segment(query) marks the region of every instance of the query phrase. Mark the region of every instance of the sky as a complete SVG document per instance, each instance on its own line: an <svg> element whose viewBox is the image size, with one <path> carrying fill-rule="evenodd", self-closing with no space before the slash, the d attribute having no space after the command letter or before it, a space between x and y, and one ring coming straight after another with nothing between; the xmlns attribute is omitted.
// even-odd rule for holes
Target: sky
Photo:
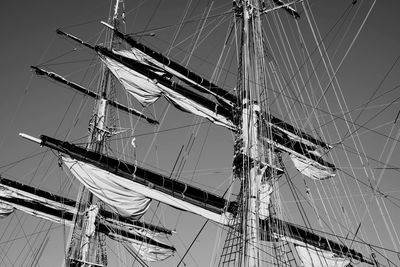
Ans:
<svg viewBox="0 0 400 267"><path fill-rule="evenodd" d="M99 22L107 19L110 2L90 0L52 1L6 1L0 10L1 56L0 78L3 95L0 99L0 174L58 193L69 180L57 169L52 152L25 159L30 155L40 153L43 149L18 137L18 132L25 132L34 136L45 134L72 141L84 142L93 102L81 99L70 90L33 74L28 66L40 64L94 90L96 86L94 70L99 64L94 62L95 54L81 47L75 50L76 44L56 35L55 30L61 28L78 36L91 43L101 43L100 34L103 28ZM380 180L378 189L400 198L400 183L396 169L382 169L383 165L372 158L398 167L400 149L397 145L399 127L395 123L400 107L398 102L400 65L396 61L400 55L399 1L357 1L339 32L329 30L350 5L352 1L336 1L320 0L310 2L321 36L329 33L325 40L334 70L338 67L336 89L328 88L320 105L319 115L326 124L316 132L333 144L338 144L330 158L343 172L339 182L349 183L349 188L353 191L348 172L367 183L372 175ZM194 129L185 126L200 122L193 116L181 113L167 104L164 99L145 111L160 119L168 107L165 120L160 129L184 128L159 134L153 144L154 127L122 117L126 127L134 125L134 131L129 130L124 136L136 136L137 159L170 174L182 146L186 144ZM232 134L223 128L202 121L193 149L185 156L187 160L182 173L185 178L210 190L222 194L231 178L232 150L233 143ZM1 239L0 266L25 266L24 260L46 236L23 238L11 246L5 241L37 232L41 229L50 229L49 242L39 263L40 267L61 265L64 242L68 236L68 229L18 214L0 221ZM153 38L144 38L143 41L165 52L172 41L187 1L169 1L126 1L127 32L136 33L150 28L157 35ZM224 42L228 21L224 21L208 36L204 31L188 65L209 78L213 73L213 65L218 58ZM185 215L162 205L157 215L164 226L177 231L177 236L172 238L181 256L204 223L203 219L194 215ZM209 259L215 250L214 244L219 234L217 225L208 224L185 261L188 267L214 265ZM188 50L186 39L198 25L197 19L205 10L205 1L193 1L186 20L196 20L182 28L174 43L182 45L172 49L169 55L179 61L185 62L181 48ZM348 137L345 122L336 118L332 124L326 113L332 113L344 119L343 110L351 110L351 121L355 121L354 134ZM234 67L227 60L228 71L223 71L218 81L228 88L235 87ZM213 15L229 10L232 1L213 1ZM386 207L395 223L400 219L399 209L388 203ZM311 52L315 47L311 32L305 30L304 35ZM365 217L380 217L375 201L371 205L371 215L363 213ZM120 257L118 248L114 243L110 248L110 260ZM383 246L395 249L387 234L382 234ZM363 200L358 195L355 187L353 193L354 206L362 205ZM177 266L177 258L154 266ZM282 197L290 211L295 205L290 197ZM329 81L320 64L321 82L326 85ZM68 192L61 192L73 198L78 188L75 184ZM267 29L271 43L279 34ZM301 13L300 27L307 26L307 18ZM348 160L344 160L343 146L351 152ZM317 191L321 186L308 181L308 186ZM271 109L279 114L279 99ZM374 2L374 7L365 23L362 22ZM304 129L310 132L315 126L305 124ZM379 229L391 221L385 221L375 226ZM303 178L297 178L298 185L304 187ZM363 146L356 146L357 136L362 141ZM316 51L312 57L315 64L319 55ZM373 174L363 171L365 166L373 170ZM371 239L379 243L378 237L371 233ZM289 102L294 108L301 109L301 105ZM264 25L273 22L273 18L263 21ZM281 13L284 22L291 18ZM270 49L277 53L276 45L272 44ZM360 193L371 195L364 187ZM275 54L277 62L281 64L280 55ZM400 232L399 226L394 224L395 231ZM369 155L360 159L356 154ZM317 80L311 79L309 84L316 84ZM282 186L282 194L289 190ZM369 107L360 113L364 105ZM10 257L4 256L9 249ZM366 235L370 226L365 226ZM308 89L303 89L304 97ZM291 117L285 113L281 117ZM317 92L314 101L320 96ZM291 172L297 177L292 167Z"/></svg>

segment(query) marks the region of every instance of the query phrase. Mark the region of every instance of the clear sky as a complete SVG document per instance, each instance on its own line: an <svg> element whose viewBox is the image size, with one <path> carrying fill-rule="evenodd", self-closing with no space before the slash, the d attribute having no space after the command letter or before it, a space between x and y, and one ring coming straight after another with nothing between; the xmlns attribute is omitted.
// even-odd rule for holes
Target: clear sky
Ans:
<svg viewBox="0 0 400 267"><path fill-rule="evenodd" d="M71 52L77 45L56 35L55 30L61 28L91 43L101 43L100 34L103 29L99 22L107 19L110 3L104 0L39 1L4 1L0 10L1 57L0 140L0 172L9 177L59 193L67 181L65 175L60 174L52 153L40 154L30 159L23 158L45 150L18 137L18 132L25 132L34 136L45 134L68 140L77 140L85 135L93 103L88 99L84 102L70 90L44 79L38 78L30 71L29 66L40 64L94 90L96 86L94 70L98 65L92 52L81 48ZM345 174L355 169L354 175L366 183L370 182L371 173L364 172L363 167L370 167L375 177L381 179L378 188L400 199L400 184L398 169L382 170L383 162L399 167L398 124L394 124L400 108L399 98L400 63L394 63L400 54L399 0L378 0L353 45L353 39L361 25L373 1L360 1L350 10L342 27L336 26L333 31L329 30L351 4L351 0L317 0L309 2L322 37L329 32L325 42L335 70L346 56L337 74L338 82L334 81L336 89L327 89L318 113L326 124L316 131L332 144L338 144L329 159L342 170L341 179L352 189L351 178ZM40 266L60 266L68 229L18 214L0 221L0 266L26 266L34 250L46 238L45 234L20 239L12 246L6 241L50 229L49 242L39 262ZM195 177L193 183L222 194L231 176L233 135L227 130L204 121L181 174L189 180ZM187 1L126 1L127 32L132 33L150 29L157 34L154 38L143 38L145 42L166 52L173 39L179 22L183 15ZM151 143L154 135L146 135L156 129L133 119L134 132L126 131L125 136L137 135L137 159L170 174L182 145L186 145L193 129L188 127L159 134L155 143ZM209 78L213 73L213 67L220 54L230 20L225 20L209 35L204 31L189 63L190 68L195 69ZM171 239L181 256L205 220L194 215L185 215L162 205L157 211L158 220L166 227L177 231L177 236ZM209 224L194 245L193 251L185 261L188 266L208 266L219 233L217 226ZM212 1L193 1L185 20L195 20L182 28L175 41L176 46L169 55L179 61L183 60L185 55L180 49L188 50L186 37L190 37L199 24L198 19L205 10L205 4ZM192 115L182 114L171 106L160 129L165 130L199 122ZM347 136L347 127L341 119L330 120L326 114L332 113L343 119L345 110L350 110L351 120L356 122L356 126L349 126L354 136L359 136L363 146L354 145L358 140ZM231 90L235 85L234 67L227 62L218 82ZM145 111L160 119L167 105L166 100L159 100L154 106ZM220 14L230 9L232 1L214 1L212 14ZM362 205L361 194L372 195L365 187L360 192L355 187L351 197L355 206ZM400 233L398 223L400 216L399 210L389 203L387 207L395 223L394 228ZM350 153L349 160L344 159L343 146L351 153L362 147L357 153L368 155L369 160L359 158ZM310 31L304 31L310 51L316 49ZM382 234L382 246L395 249L387 234ZM111 244L110 260L120 257L118 247ZM283 197L284 206L291 210L294 206L291 197ZM322 62L317 69L324 85L329 79L323 73ZM65 195L75 198L77 186L73 186L69 192L61 191ZM177 266L177 258L155 266ZM371 216L380 217L374 201L371 205ZM302 12L299 27L307 27L307 18ZM297 178L298 185L304 194L303 178ZM298 38L291 27L287 32L293 39ZM317 126L308 124L303 126L309 132ZM308 185L314 190L320 187L309 180ZM317 64L319 55L316 51L311 58ZM286 56L273 54L278 63ZM371 234L371 241L380 244L375 234ZM340 106L338 99L344 98L347 106ZM289 105L301 109L301 105L289 101ZM280 113L278 103L270 109ZM290 18L281 12L283 23ZM366 233L373 227L369 225L362 230ZM282 193L287 193L288 188L282 185ZM273 19L263 21L266 27ZM384 229L386 224L382 223L376 227ZM315 102L322 94L315 93ZM282 118L291 117L283 111ZM271 43L277 37L268 36ZM310 83L317 84L316 80L311 78ZM290 173L296 175L291 165ZM134 101L135 108L141 107ZM277 48L273 43L271 49Z"/></svg>

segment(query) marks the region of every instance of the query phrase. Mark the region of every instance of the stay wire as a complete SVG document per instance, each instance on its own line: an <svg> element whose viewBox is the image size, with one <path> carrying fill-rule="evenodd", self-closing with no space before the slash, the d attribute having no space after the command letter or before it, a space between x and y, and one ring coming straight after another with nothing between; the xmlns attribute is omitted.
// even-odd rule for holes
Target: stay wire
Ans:
<svg viewBox="0 0 400 267"><path fill-rule="evenodd" d="M372 102L376 94L381 88L383 84L389 76L392 71L397 64L400 58L400 54L395 60L388 70L385 74L381 81L379 83L376 89L375 89L367 102L363 104L363 108L354 120L354 122L358 122L356 121L360 118L368 104ZM344 135L345 137L348 133L350 134L352 134L348 132Z"/></svg>

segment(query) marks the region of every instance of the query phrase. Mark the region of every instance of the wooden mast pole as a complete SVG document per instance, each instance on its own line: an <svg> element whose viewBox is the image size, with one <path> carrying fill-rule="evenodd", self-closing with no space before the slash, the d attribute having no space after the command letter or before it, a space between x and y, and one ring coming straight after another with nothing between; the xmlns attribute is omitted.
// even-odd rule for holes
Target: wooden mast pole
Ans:
<svg viewBox="0 0 400 267"><path fill-rule="evenodd" d="M76 232L75 226L73 230L73 235L71 238L69 250L69 258L67 259L67 265L72 266L107 266L107 257L103 242L104 238L101 233L93 232L94 222L97 216L99 209L99 205L95 203L93 194L82 187L82 195L87 194L87 203L83 205L84 209L79 211L83 212L77 220L79 230ZM102 74L99 86L99 92L100 98L97 102L96 111L91 126L91 134L89 137L89 148L99 153L104 152L105 143L109 135L106 125L107 121L107 112L108 106L107 104L111 89L112 84L110 71L102 64ZM123 6L123 0L115 0L113 14L110 20L114 28L118 28L119 20L118 16L121 3ZM114 32L109 30L105 41L107 48L112 49L114 45Z"/></svg>
<svg viewBox="0 0 400 267"><path fill-rule="evenodd" d="M242 103L243 107L242 114L242 129L244 152L250 160L245 164L244 179L245 212L245 221L243 227L244 235L244 255L243 260L244 266L255 267L260 266L259 253L259 241L258 212L258 189L259 169L260 155L257 135L258 133L258 122L259 106L257 103L257 96L259 91L258 84L258 77L260 77L260 71L257 65L257 58L262 55L255 54L259 49L255 49L254 37L259 36L257 21L259 18L258 0L242 1L243 11L243 40L242 44L243 80L243 96Z"/></svg>

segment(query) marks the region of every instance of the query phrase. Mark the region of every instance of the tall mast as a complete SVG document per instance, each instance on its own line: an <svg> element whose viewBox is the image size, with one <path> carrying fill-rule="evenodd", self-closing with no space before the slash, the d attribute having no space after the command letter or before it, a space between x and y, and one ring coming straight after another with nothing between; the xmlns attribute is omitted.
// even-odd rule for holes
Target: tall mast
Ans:
<svg viewBox="0 0 400 267"><path fill-rule="evenodd" d="M102 75L100 81L99 92L100 98L97 103L96 114L91 129L92 133L90 137L89 143L92 149L98 152L102 152L104 148L106 141L109 136L108 131L106 128L108 107L107 103L110 98L113 98L114 83L113 78L108 68L102 64ZM113 15L109 17L109 22L115 29L119 29L120 4L123 8L123 0L115 0L115 4L113 10ZM105 44L106 47L111 50L117 45L117 43L114 37L114 31L110 30L107 30Z"/></svg>
<svg viewBox="0 0 400 267"><path fill-rule="evenodd" d="M82 188L80 201L84 203L80 205L78 214L75 223L69 247L68 256L66 260L67 266L107 266L107 259L104 240L105 235L95 230L95 222L100 206L100 202L95 200L93 194L83 187ZM110 135L108 128L106 128L108 107L107 103L109 98L112 98L114 83L108 69L102 64L102 73L99 85L98 94L100 97L97 102L94 114L90 124L91 135L89 137L89 143L88 148L101 154L104 151L106 142ZM115 0L112 17L110 15L109 22L114 28L118 28L119 24L119 15L120 5L123 5L123 0ZM106 38L105 43L107 48L111 49L115 46L114 33L109 30L106 34Z"/></svg>
<svg viewBox="0 0 400 267"><path fill-rule="evenodd" d="M259 0L241 1L243 13L242 68L242 104L242 126L243 148L244 153L251 160L245 166L243 173L244 211L243 234L244 232L243 257L242 257L244 266L249 266L253 267L260 266L259 253L259 241L258 212L257 206L259 202L258 193L259 181L261 176L260 172L261 168L260 163L264 161L261 158L258 141L259 126L258 119L258 114L260 114L260 107L258 104L258 97L261 90L260 78L262 76L259 59L264 58L262 48L258 41L261 40L262 34L260 26L259 7Z"/></svg>

